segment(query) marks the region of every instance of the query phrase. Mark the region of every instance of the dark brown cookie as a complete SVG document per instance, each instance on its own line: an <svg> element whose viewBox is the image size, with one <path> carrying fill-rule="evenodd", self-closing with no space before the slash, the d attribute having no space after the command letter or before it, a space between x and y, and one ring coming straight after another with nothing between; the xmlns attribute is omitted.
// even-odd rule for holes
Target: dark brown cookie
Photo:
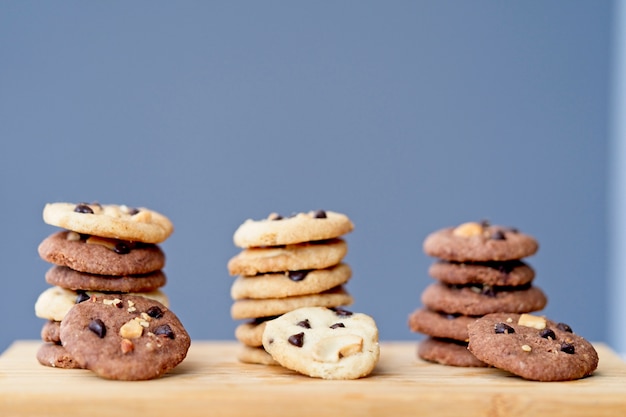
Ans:
<svg viewBox="0 0 626 417"><path fill-rule="evenodd" d="M60 322L58 321L49 320L42 326L41 333L41 339L45 342L53 343L56 344L60 344Z"/></svg>
<svg viewBox="0 0 626 417"><path fill-rule="evenodd" d="M484 316L469 326L469 350L479 359L495 367L505 370L529 380L546 381L561 381L578 379L592 374L598 364L598 356L593 346L581 336L574 334L568 325L537 316L526 314L497 313Z"/></svg>
<svg viewBox="0 0 626 417"><path fill-rule="evenodd" d="M428 272L430 276L442 282L449 284L470 284L475 283L486 284L494 286L515 286L527 284L533 280L535 276L535 272L530 266L519 260L500 262L464 263L439 260L431 265Z"/></svg>
<svg viewBox="0 0 626 417"><path fill-rule="evenodd" d="M63 346L53 343L45 343L40 346L36 354L36 357L40 364L51 367L67 369L81 369L80 366L66 350Z"/></svg>
<svg viewBox="0 0 626 417"><path fill-rule="evenodd" d="M423 244L423 248L426 254L442 259L459 262L471 262L504 261L520 259L533 255L538 249L538 242L532 237L514 228L492 225L485 223L470 222L455 227L451 227L439 230L427 236Z"/></svg>
<svg viewBox="0 0 626 417"><path fill-rule="evenodd" d="M160 270L154 271L146 274L140 275L114 276L110 275L99 275L80 272L64 266L55 265L48 270L45 275L45 279L49 284L60 287L77 291L95 291L118 292L149 292L158 289L166 284L166 275Z"/></svg>
<svg viewBox="0 0 626 417"><path fill-rule="evenodd" d="M73 306L61 322L60 336L63 345L70 354L83 368L92 370L101 377L120 380L143 380L156 378L178 365L186 356L190 343L190 337L175 314L160 303L143 297L117 294L95 297Z"/></svg>
<svg viewBox="0 0 626 417"><path fill-rule="evenodd" d="M423 292L421 298L423 304L431 310L440 311L451 314L461 314L471 316L481 316L489 313L500 312L506 312L523 313L537 311L543 309L547 303L547 298L541 289L530 284L516 287L493 287L476 284L464 286L449 285L436 282L427 287Z"/></svg>
<svg viewBox="0 0 626 417"><path fill-rule="evenodd" d="M75 232L61 231L49 236L41 242L38 248L39 255L46 261L54 264L66 266L75 270L88 273L104 275L129 275L144 274L162 269L165 264L165 256L162 250L157 245L103 238L89 235L82 235Z"/></svg>
<svg viewBox="0 0 626 417"><path fill-rule="evenodd" d="M449 366L468 367L487 367L488 365L476 358L467 348L467 343L451 340L435 338L430 337L419 342L418 346L417 355L422 359L427 361Z"/></svg>
<svg viewBox="0 0 626 417"><path fill-rule="evenodd" d="M451 339L467 342L468 338L467 326L478 318L476 317L454 314L450 314L434 311L424 308L417 308L409 317L409 327L411 331L425 334L433 337Z"/></svg>

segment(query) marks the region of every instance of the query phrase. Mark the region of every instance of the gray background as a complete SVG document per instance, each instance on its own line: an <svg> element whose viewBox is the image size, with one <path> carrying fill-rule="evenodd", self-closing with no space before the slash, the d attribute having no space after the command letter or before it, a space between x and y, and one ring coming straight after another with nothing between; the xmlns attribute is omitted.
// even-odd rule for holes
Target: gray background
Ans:
<svg viewBox="0 0 626 417"><path fill-rule="evenodd" d="M397 1L391 2L0 2L0 167L1 205L0 274L2 282L0 350L16 339L37 339L43 321L33 316L37 295L48 287L43 278L48 265L36 255L39 242L57 229L43 223L40 212L47 201L95 201L150 207L171 217L177 230L162 246L168 256L166 294L194 339L234 339L227 260L236 253L231 234L244 219L321 208L348 213L357 228L347 237L354 276L347 288L357 300L352 308L374 316L384 340L420 340L406 328L407 315L421 304L420 293L431 281L426 272L432 260L423 254L420 244L429 232L465 221L485 219L518 227L540 240L540 252L528 261L537 271L536 283L550 296L544 314L567 323L590 340L608 341L606 195L613 3L608 1L452 2Z"/></svg>

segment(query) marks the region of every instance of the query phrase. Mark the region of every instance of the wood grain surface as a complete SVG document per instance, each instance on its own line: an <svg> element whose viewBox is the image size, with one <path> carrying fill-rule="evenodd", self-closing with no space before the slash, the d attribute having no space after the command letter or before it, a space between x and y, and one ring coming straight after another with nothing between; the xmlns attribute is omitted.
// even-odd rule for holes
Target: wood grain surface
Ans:
<svg viewBox="0 0 626 417"><path fill-rule="evenodd" d="M91 416L128 417L144 415L181 417L204 416L349 416L449 415L454 416L613 416L626 415L626 364L604 344L596 344L600 359L599 367L593 376L577 381L544 383L527 381L497 369L456 368L427 363L415 357L417 342L382 342L381 359L374 373L367 378L347 381L328 381L306 377L282 368L239 363L235 358L239 345L234 342L193 342L186 360L170 373L154 381L128 382L104 380L89 371L56 369L42 366L34 359L40 341L15 341L0 358L0 416Z"/></svg>

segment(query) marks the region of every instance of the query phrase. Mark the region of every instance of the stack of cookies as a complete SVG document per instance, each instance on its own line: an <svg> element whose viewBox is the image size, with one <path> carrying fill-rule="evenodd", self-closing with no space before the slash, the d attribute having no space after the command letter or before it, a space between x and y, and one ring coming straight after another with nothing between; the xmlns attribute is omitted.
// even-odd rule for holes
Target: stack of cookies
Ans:
<svg viewBox="0 0 626 417"><path fill-rule="evenodd" d="M423 305L409 316L409 326L412 331L428 335L418 346L418 356L426 360L451 366L487 366L468 350L468 326L484 315L492 313L527 313L542 310L548 301L541 289L532 284L536 273L523 259L536 253L539 245L534 238L514 228L492 225L485 221L466 223L434 232L425 239L423 249L427 255L438 258L429 268L429 275L437 281L424 290L421 298Z"/></svg>
<svg viewBox="0 0 626 417"><path fill-rule="evenodd" d="M42 365L64 368L97 368L96 372L110 379L142 379L155 377L168 368L161 363L160 370L145 374L151 367L116 367L112 370L103 370L107 367L84 358L83 351L94 350L101 353L107 343L114 343L113 352L125 350L120 358L141 364L137 354L133 356L130 352L138 353L142 349L141 336L152 337L159 334L173 334L173 326L183 347L188 336L178 321L167 308L168 298L159 288L166 284L166 277L162 270L165 264L165 255L157 244L167 239L174 229L171 223L164 215L144 208L132 208L122 205L53 203L45 205L42 217L46 223L64 229L51 234L39 244L38 251L42 259L53 264L44 277L51 287L40 294L35 305L36 316L47 320L40 334L44 343L38 351L37 358ZM63 330L67 316L80 304L80 310L103 308L100 323L88 324L90 330L83 344L78 337L87 325L77 330L67 323L68 338L63 339ZM140 317L139 324L145 331L136 331L129 333L106 330L106 323L120 315ZM153 330L152 326L167 318L169 331L161 325L161 330ZM157 348L152 355L141 355L159 364L154 355L163 357ZM79 313L74 313L73 323L84 321ZM158 338L149 345L163 347L163 341ZM147 303L152 311L141 311L140 306ZM89 337L96 337L97 348L88 341ZM91 318L99 315L94 312L89 312ZM107 362L106 355L99 356Z"/></svg>
<svg viewBox="0 0 626 417"><path fill-rule="evenodd" d="M234 302L231 308L231 317L235 320L246 320L236 327L235 336L242 346L237 359L247 363L272 364L276 363L263 347L262 337L266 322L293 310L304 307L338 307L352 304L353 300L344 287L352 275L350 267L342 261L347 252L347 243L340 237L353 230L353 224L346 215L330 211L318 210L285 217L275 213L270 214L266 219L258 220L249 219L239 226L233 236L234 244L243 250L228 261L228 270L231 276L237 276L231 287L231 296Z"/></svg>

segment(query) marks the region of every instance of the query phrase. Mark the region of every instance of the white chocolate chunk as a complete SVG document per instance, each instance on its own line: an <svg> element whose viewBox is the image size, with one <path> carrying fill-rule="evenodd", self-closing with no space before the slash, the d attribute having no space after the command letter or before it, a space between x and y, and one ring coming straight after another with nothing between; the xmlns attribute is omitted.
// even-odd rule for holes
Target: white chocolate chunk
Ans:
<svg viewBox="0 0 626 417"><path fill-rule="evenodd" d="M478 236L482 234L484 230L481 224L474 222L467 222L469 223L464 223L456 227L453 231L453 235L455 236L468 238L474 236Z"/></svg>
<svg viewBox="0 0 626 417"><path fill-rule="evenodd" d="M545 329L546 325L546 320L542 317L529 314L521 314L518 321L518 325L528 327L534 328L540 330Z"/></svg>
<svg viewBox="0 0 626 417"><path fill-rule="evenodd" d="M143 327L139 321L139 320L132 319L126 323L120 328L119 333L121 337L128 339L132 339L137 338L141 336L143 332Z"/></svg>
<svg viewBox="0 0 626 417"><path fill-rule="evenodd" d="M316 361L323 362L338 362L341 358L353 355L362 351L363 345L363 339L359 336L352 334L334 336L325 338L319 341L312 352L313 357Z"/></svg>

